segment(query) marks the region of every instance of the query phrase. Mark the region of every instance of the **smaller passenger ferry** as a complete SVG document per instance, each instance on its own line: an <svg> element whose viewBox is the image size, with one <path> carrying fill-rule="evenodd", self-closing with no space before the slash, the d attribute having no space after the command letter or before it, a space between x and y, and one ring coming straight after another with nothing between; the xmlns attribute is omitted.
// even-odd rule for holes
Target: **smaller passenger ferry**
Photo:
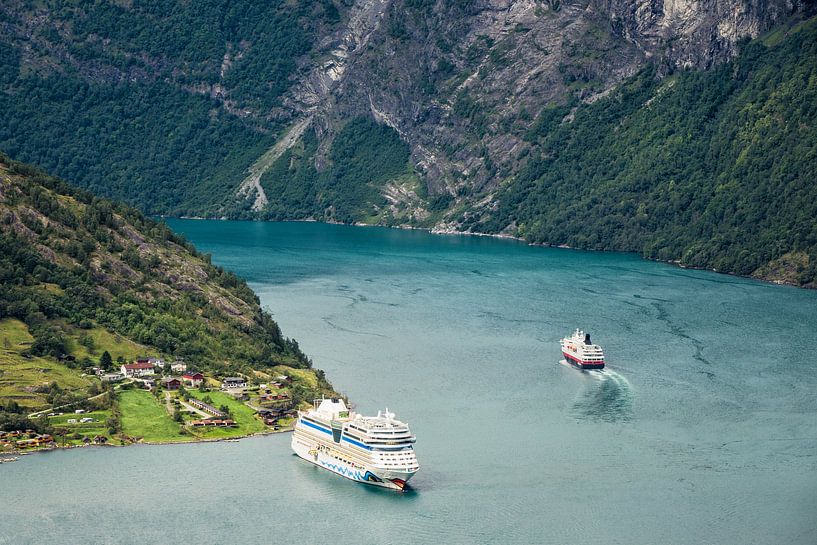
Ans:
<svg viewBox="0 0 817 545"><path fill-rule="evenodd" d="M570 337L566 337L561 340L561 345L562 353L566 360L573 365L582 369L602 369L605 365L603 352L601 347L591 343L590 335L577 328L575 332Z"/></svg>
<svg viewBox="0 0 817 545"><path fill-rule="evenodd" d="M305 411L299 411L291 446L298 456L316 465L352 480L386 488L403 490L412 476L418 471L419 467L413 446L416 440L407 424L395 419L395 413L378 411L377 416L363 416L350 410L341 398L315 400L315 408Z"/></svg>

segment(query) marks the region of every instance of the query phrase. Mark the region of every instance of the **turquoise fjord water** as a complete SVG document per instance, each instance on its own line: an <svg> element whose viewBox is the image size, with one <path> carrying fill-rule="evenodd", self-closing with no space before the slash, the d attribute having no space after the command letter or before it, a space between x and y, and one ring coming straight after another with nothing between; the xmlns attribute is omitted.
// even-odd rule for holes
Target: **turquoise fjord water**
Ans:
<svg viewBox="0 0 817 545"><path fill-rule="evenodd" d="M643 261L630 255L533 248L512 241L305 223L264 223L172 220L168 222L221 264L247 279L288 335L294 336L335 384L367 414L387 406L415 430L421 467L410 492L400 494L351 483L291 456L288 435L255 438L232 443L80 449L26 457L17 463L0 465L0 543L384 543L813 544L817 542L817 293ZM609 370L583 373L560 363L559 338L578 325L590 331L607 353Z"/></svg>

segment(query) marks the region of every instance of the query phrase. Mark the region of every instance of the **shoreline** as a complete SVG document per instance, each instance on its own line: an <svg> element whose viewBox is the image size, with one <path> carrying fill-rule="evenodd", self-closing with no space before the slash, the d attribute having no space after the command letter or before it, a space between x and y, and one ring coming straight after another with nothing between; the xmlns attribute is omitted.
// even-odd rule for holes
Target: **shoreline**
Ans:
<svg viewBox="0 0 817 545"><path fill-rule="evenodd" d="M289 428L257 432L249 434L232 437L210 438L202 438L190 440L154 441L144 441L140 440L124 444L115 444L111 443L97 444L68 445L64 446L56 445L52 447L42 448L22 451L18 450L14 450L0 453L0 458L25 456L49 452L86 448L100 447L103 448L125 448L138 445L149 445L153 446L174 445L223 442L238 442L245 439L261 436L267 436L293 432L294 428Z"/></svg>
<svg viewBox="0 0 817 545"><path fill-rule="evenodd" d="M376 227L392 229L424 231L436 235L485 237L517 241L531 247L552 248L591 252L620 253L637 254L640 259L657 263L661 263L677 267L681 269L711 272L722 275L751 280L773 285L808 290L817 290L817 285L801 284L778 278L747 275L741 275L731 272L683 264L678 260L662 260L643 257L638 251L616 250L598 250L586 248L578 248L565 244L550 244L530 242L521 237L500 233L489 233L458 231L450 228L420 227L405 225L381 225L358 222L347 224L335 221L317 220L312 218L304 219L276 220L238 219L223 217L179 216L165 215L154 216L165 219L232 221L258 222L267 223L321 223L329 225L349 225L357 227Z"/></svg>

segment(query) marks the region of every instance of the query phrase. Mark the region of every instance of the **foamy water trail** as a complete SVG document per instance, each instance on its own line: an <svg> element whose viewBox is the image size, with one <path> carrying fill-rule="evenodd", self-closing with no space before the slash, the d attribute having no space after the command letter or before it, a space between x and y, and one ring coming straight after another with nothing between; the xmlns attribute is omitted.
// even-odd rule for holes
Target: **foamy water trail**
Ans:
<svg viewBox="0 0 817 545"><path fill-rule="evenodd" d="M578 418L584 420L598 420L608 422L626 421L630 420L632 413L632 389L628 379L616 371L609 368L598 370L590 370L582 371L582 375L590 378L593 382L586 383L572 407L572 413ZM559 363L570 366L564 359Z"/></svg>

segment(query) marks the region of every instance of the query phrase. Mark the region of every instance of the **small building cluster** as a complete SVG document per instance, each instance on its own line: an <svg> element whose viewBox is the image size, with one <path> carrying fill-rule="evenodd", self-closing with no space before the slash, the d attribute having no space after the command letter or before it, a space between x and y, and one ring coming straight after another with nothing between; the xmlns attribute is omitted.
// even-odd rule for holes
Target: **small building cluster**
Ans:
<svg viewBox="0 0 817 545"><path fill-rule="evenodd" d="M258 411L258 415L267 426L278 427L280 424L280 419L292 417L296 415L297 410L293 408L274 408L270 409L262 409Z"/></svg>
<svg viewBox="0 0 817 545"><path fill-rule="evenodd" d="M48 434L39 434L31 429L23 431L14 431L8 432L0 431L0 448L6 448L10 447L14 448L23 449L39 447L49 447L54 446L54 440L52 436Z"/></svg>
<svg viewBox="0 0 817 545"><path fill-rule="evenodd" d="M177 391L185 387L199 388L206 384L206 379L203 373L189 368L186 363L180 360L166 363L162 358L140 357L133 362L121 364L119 372L106 372L101 369L93 368L102 381L111 383L129 379L147 389L152 390L158 385L165 391ZM292 385L293 378L282 374L273 377L268 383L253 387L246 378L239 376L222 377L220 389L236 399L246 401L250 407L257 411L259 417L265 424L276 428L282 425L281 419L294 417L295 410L291 393L286 389ZM238 426L226 413L207 403L188 396L184 396L189 409L192 407L211 416L187 422L189 427L233 427Z"/></svg>
<svg viewBox="0 0 817 545"><path fill-rule="evenodd" d="M275 393L270 390L266 390L266 392L260 394L259 398L259 403L263 405L268 405L285 403L291 400L291 395L287 392L281 392Z"/></svg>
<svg viewBox="0 0 817 545"><path fill-rule="evenodd" d="M136 379L144 388L151 389L155 388L156 382L152 377L160 370L167 368L173 373L184 373L181 377L173 376L162 379L161 383L164 388L170 390L177 390L183 385L198 387L205 381L202 373L195 371L189 371L185 362L178 360L168 364L162 358L146 357L139 357L134 362L122 364L118 372L105 373L102 369L92 368L103 382L118 382L127 378Z"/></svg>
<svg viewBox="0 0 817 545"><path fill-rule="evenodd" d="M193 427L205 427L209 426L216 427L236 427L237 425L235 421L231 419L203 419L199 420L194 420L189 422L189 425Z"/></svg>

